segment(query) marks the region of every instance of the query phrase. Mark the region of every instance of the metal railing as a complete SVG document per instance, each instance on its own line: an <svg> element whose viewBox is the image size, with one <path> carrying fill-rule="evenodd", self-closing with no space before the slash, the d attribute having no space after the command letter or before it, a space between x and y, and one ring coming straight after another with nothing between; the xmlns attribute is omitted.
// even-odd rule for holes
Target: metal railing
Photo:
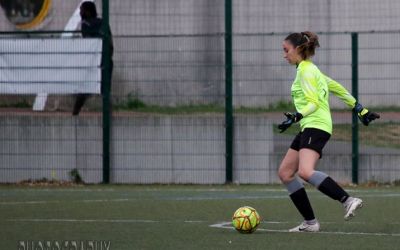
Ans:
<svg viewBox="0 0 400 250"><path fill-rule="evenodd" d="M0 182L15 182L28 179L69 179L70 171L77 169L86 182L123 183L272 183L279 182L276 173L278 166L292 139L296 129L280 135L274 126L283 119L282 111L293 111L294 107L290 102L290 87L295 75L295 68L287 64L282 57L281 42L288 33L237 33L233 27L231 1L225 1L225 31L200 34L160 34L148 35L120 34L113 36L114 46L112 84L102 83L108 86L103 94L90 99L79 117L71 117L73 98L69 96L50 96L46 112L39 113L30 111L34 96L4 95L0 97L2 121L0 125L2 139L0 170L3 177ZM400 37L400 31L379 32L319 32L321 46L314 59L315 64L324 72L344 85L366 107L383 113L381 119L368 127L358 126L357 117L337 99L331 98L334 122L334 133L319 166L341 182L397 182L400 178L398 142L399 120L396 113L399 109L400 79L400 47L395 43ZM59 37L60 32L51 31L25 32L0 32L0 38L33 37ZM108 4L103 4L103 20L107 22ZM104 51L103 57L109 57L109 52Z"/></svg>

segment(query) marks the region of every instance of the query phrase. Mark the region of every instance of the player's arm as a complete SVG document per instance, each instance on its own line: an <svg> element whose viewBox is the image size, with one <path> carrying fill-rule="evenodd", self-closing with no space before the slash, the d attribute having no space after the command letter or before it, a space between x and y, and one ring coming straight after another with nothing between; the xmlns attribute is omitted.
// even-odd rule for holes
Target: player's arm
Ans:
<svg viewBox="0 0 400 250"><path fill-rule="evenodd" d="M346 104L356 112L360 121L366 126L368 126L370 122L376 119L380 118L379 114L372 112L365 108L359 103L356 100L341 84L335 81L327 76L324 75L325 78L328 86L329 91L339 98Z"/></svg>
<svg viewBox="0 0 400 250"><path fill-rule="evenodd" d="M329 77L325 75L322 76L325 77L328 87L330 93L332 93L340 99L347 105L351 108L353 109L355 107L356 103L356 99L339 83Z"/></svg>

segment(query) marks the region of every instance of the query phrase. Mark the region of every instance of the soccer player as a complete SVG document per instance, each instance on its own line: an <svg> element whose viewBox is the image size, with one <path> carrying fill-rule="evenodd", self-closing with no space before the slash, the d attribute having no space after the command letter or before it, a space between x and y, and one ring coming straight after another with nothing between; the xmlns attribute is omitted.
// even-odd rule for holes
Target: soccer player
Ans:
<svg viewBox="0 0 400 250"><path fill-rule="evenodd" d="M82 20L81 23L81 29L82 37L103 37L102 24L102 19L98 17L96 6L94 2L86 1L81 4L80 9L80 15ZM82 107L86 101L90 94L77 94L72 114L74 115L78 115ZM112 58L113 52L113 47L112 36L111 32L110 27L107 27L108 38L110 39L110 52ZM110 78L112 74L113 64L112 59L109 64L110 66L109 73ZM103 93L103 83L100 91ZM110 84L112 79L109 79Z"/></svg>
<svg viewBox="0 0 400 250"><path fill-rule="evenodd" d="M301 130L295 137L280 165L278 173L281 180L287 188L291 199L297 209L305 220L298 226L289 230L291 232L316 232L320 230L320 225L315 216L303 184L297 176L314 186L320 191L331 198L343 204L345 212L344 219L349 220L354 216L356 210L362 207L362 200L351 196L330 177L326 173L315 170L318 161L322 156L322 150L330 138L332 131L332 122L329 104L329 94L333 93L357 113L360 120L366 127L372 121L379 118L378 114L369 111L356 101L354 97L340 84L322 73L310 59L315 54L315 50L319 45L318 36L310 31L298 33L293 33L286 37L283 42L284 58L292 65L296 65L297 73L291 88L291 95L297 112L285 113L287 119L278 126L282 133L294 123L300 122Z"/></svg>

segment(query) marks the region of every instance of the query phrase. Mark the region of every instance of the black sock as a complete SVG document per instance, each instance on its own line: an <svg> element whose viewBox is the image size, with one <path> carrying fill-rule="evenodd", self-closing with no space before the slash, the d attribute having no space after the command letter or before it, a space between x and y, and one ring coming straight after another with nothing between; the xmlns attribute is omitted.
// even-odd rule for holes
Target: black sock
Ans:
<svg viewBox="0 0 400 250"><path fill-rule="evenodd" d="M314 213L309 200L306 192L304 188L302 188L291 194L290 193L290 197L297 209L301 214L305 220L311 220L315 219Z"/></svg>
<svg viewBox="0 0 400 250"><path fill-rule="evenodd" d="M342 203L346 201L349 196L350 195L332 179L333 178L327 177L326 179L322 181L318 188L321 192L333 199L342 202Z"/></svg>

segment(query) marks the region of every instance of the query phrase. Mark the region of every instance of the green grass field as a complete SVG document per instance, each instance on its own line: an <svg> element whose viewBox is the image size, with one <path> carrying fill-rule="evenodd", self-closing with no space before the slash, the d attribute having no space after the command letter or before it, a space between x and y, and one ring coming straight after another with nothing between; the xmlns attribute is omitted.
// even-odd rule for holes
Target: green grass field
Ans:
<svg viewBox="0 0 400 250"><path fill-rule="evenodd" d="M343 221L343 209L340 204L329 199L313 189L309 188L310 199L321 225L321 233L287 233L287 229L297 225L301 220L282 186L241 185L205 186L181 185L163 186L153 185L145 186L125 185L96 185L73 187L30 187L13 185L0 187L0 228L0 249L17 249L18 241L89 241L111 241L110 249L286 249L358 249L400 249L400 187L359 188L348 188L351 194L361 197L366 204L352 221L347 222ZM233 213L239 206L250 205L257 209L263 219L259 228L255 233L248 235L240 234L231 228L230 221Z"/></svg>

